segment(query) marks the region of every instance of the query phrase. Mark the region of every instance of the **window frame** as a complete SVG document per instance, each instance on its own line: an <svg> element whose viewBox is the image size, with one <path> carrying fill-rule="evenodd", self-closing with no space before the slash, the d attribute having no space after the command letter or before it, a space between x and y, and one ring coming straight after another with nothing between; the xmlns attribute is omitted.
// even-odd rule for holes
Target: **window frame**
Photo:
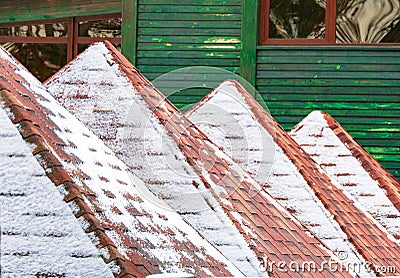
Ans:
<svg viewBox="0 0 400 278"><path fill-rule="evenodd" d="M279 45L286 46L284 45L303 46L322 45L359 46L399 46L400 43L337 43L336 40L336 0L326 0L325 23L325 38L321 39L301 39L269 38L269 24L270 4L270 0L260 0L259 5L258 42L259 46L275 46Z"/></svg>
<svg viewBox="0 0 400 278"><path fill-rule="evenodd" d="M70 62L74 58L78 55L79 44L90 44L95 42L107 40L114 44L121 44L121 38L113 38L79 37L79 22L84 21L92 21L106 19L119 18L123 17L121 13L115 13L113 14L105 14L89 16L70 17L54 19L30 21L25 21L5 23L0 23L0 28L41 24L64 23L68 23L68 36L64 37L29 37L7 36L0 36L0 43L6 42L17 43L28 43L51 44L67 44L67 59L66 63Z"/></svg>

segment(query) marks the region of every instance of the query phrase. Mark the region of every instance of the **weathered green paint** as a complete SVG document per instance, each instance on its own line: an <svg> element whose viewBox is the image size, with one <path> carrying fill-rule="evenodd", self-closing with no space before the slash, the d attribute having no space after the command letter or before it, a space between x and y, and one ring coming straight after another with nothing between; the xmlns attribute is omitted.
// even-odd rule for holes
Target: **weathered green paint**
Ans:
<svg viewBox="0 0 400 278"><path fill-rule="evenodd" d="M136 65L137 47L137 22L138 4L138 0L122 0L123 4L122 23L122 52L129 61L134 65Z"/></svg>
<svg viewBox="0 0 400 278"><path fill-rule="evenodd" d="M257 54L257 89L268 106L272 115L282 124L285 129L290 129L312 110L323 110L335 117L349 132L362 145L390 171L398 178L400 177L400 60L399 52L400 47L392 46L385 47L357 46L275 46L267 47L258 47Z"/></svg>
<svg viewBox="0 0 400 278"><path fill-rule="evenodd" d="M0 12L0 23L33 20L115 13L123 12L122 41L122 52L145 76L151 80L163 74L179 68L191 66L214 66L238 73L256 87L273 115L284 128L288 130L310 112L316 109L323 110L333 115L365 148L399 179L400 175L400 46L281 46L257 47L258 13L258 0L185 0L177 2L173 0L113 0L109 1L89 0L76 1L72 0L27 1L3 0ZM200 100L211 88L200 87L178 91L169 97L178 108L186 109L192 104ZM199 75L199 84L203 84L201 78L206 76Z"/></svg>
<svg viewBox="0 0 400 278"><path fill-rule="evenodd" d="M121 0L100 1L101 0L83 0L79 1L69 0L50 0L46 1L40 0L25 1L3 0L1 1L0 18L0 23L17 22L23 21L40 20L62 18L76 16L86 16L103 14L122 13L122 4Z"/></svg>
<svg viewBox="0 0 400 278"><path fill-rule="evenodd" d="M158 1L152 0L138 0L137 68L151 80L163 74L176 69L193 66L211 66L224 68L235 73L239 73L240 55L242 6L239 0L186 0L178 2L169 0ZM203 88L203 96L208 92ZM195 100L199 100L202 96L197 96ZM183 96L184 92L177 93Z"/></svg>
<svg viewBox="0 0 400 278"><path fill-rule="evenodd" d="M243 0L242 3L243 7L242 24L242 31L241 35L242 41L242 45L240 59L241 76L248 81L251 85L255 86L256 76L256 69L257 51L256 51L258 39L258 1L250 0Z"/></svg>

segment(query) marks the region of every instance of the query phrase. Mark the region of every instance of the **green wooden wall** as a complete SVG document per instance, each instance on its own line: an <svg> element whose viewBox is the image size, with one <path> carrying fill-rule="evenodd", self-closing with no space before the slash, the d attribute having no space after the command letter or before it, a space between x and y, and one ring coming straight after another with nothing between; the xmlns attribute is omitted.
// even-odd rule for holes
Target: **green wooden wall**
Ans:
<svg viewBox="0 0 400 278"><path fill-rule="evenodd" d="M173 0L138 0L137 27L137 43L136 66L148 79L152 80L167 72L184 67L197 66L208 66L219 67L239 74L241 31L241 22L242 10L241 1L235 0L186 0L177 2ZM200 100L210 89L191 89L175 93L169 97L179 108Z"/></svg>
<svg viewBox="0 0 400 278"><path fill-rule="evenodd" d="M282 126L289 130L307 114L316 109L328 112L344 126L356 140L398 178L400 178L400 47L340 46L321 46L293 47L275 46L273 47L258 47L257 56L257 76L256 83L257 89L267 104L271 113Z"/></svg>
<svg viewBox="0 0 400 278"><path fill-rule="evenodd" d="M123 12L122 42L123 52L139 69L148 79L152 80L167 72L184 67L195 66L212 66L222 68L241 75L254 84L266 102L273 116L288 130L310 112L318 108L331 114L376 158L399 179L400 175L400 47L334 46L283 46L257 47L257 24L258 6L256 0L184 0L179 2L171 0L113 0L109 1L89 0L67 0L29 1L3 0L0 12L0 23L30 20L113 13ZM178 107L183 108L200 100L211 89L207 88L195 88L177 92L169 97ZM204 74L203 79L213 78Z"/></svg>
<svg viewBox="0 0 400 278"><path fill-rule="evenodd" d="M78 1L74 0L48 0L46 1L40 0L22 1L12 0L2 0L0 10L0 23L24 21L49 19L56 18L62 18L74 16L84 16L100 14L120 13L122 10L122 0L110 0L106 1L94 0L82 0Z"/></svg>

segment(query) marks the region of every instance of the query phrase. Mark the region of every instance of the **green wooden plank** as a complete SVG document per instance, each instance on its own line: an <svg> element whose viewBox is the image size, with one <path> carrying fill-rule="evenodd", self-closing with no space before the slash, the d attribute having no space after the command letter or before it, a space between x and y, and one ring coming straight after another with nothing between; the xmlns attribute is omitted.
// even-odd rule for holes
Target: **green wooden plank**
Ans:
<svg viewBox="0 0 400 278"><path fill-rule="evenodd" d="M360 71L356 72L343 72L335 71L337 72L315 71L295 71L291 70L281 71L276 70L272 71L257 71L257 78L262 78L267 75L269 79L273 78L278 79L298 79L303 78L310 79L315 79L319 78L326 79L332 78L339 79L392 79L400 79L400 71L394 72L377 71L373 72L364 72Z"/></svg>
<svg viewBox="0 0 400 278"><path fill-rule="evenodd" d="M190 58L195 57L199 59L202 58L214 58L212 57L218 58L239 59L241 53L237 52L227 51L228 52L206 51L183 51L185 52L179 51L175 51L165 50L163 51L140 51L136 54L138 58L156 58L160 59L165 58L175 58L179 59L184 58Z"/></svg>
<svg viewBox="0 0 400 278"><path fill-rule="evenodd" d="M137 16L138 0L123 0L123 5L122 36L122 52L129 61L134 65L136 65L137 49Z"/></svg>
<svg viewBox="0 0 400 278"><path fill-rule="evenodd" d="M160 28L160 32L161 31L167 28L186 28L195 29L193 28L200 29L222 29L227 27L235 29L241 29L241 21L216 21L218 22L212 21L176 21L172 20L160 21L162 20L152 21L139 21L138 24L139 30L146 28Z"/></svg>
<svg viewBox="0 0 400 278"><path fill-rule="evenodd" d="M329 113L329 114L336 115L352 117L356 116L358 117L362 116L369 117L382 117L382 112L378 110L351 110L335 109L327 108L323 110ZM302 115L307 114L315 109L316 108L308 109L295 108L292 106L289 108L279 108L271 107L271 105L268 105L269 111L270 109L271 114L276 115L284 115L291 116ZM400 111L395 111L394 110L390 117L400 117ZM357 113L354 112L357 111Z"/></svg>
<svg viewBox="0 0 400 278"><path fill-rule="evenodd" d="M287 71L291 70L296 71L296 70L309 71L321 71L344 72L371 72L369 71L377 72L377 64L354 64L340 63L324 64L320 63L302 64L293 64L288 61L288 63L277 63L266 63L257 65L257 71L267 71L271 70L278 71ZM379 70L383 72L398 72L399 68L399 65L379 65ZM260 79L262 77L260 73Z"/></svg>
<svg viewBox="0 0 400 278"><path fill-rule="evenodd" d="M344 102L360 104L370 102L375 103L400 103L400 93L397 95L381 95L377 94L373 95L355 94L340 94L336 95L330 94L325 94L322 92L317 94L309 93L288 93L284 94L280 93L272 93L260 95L257 100L269 101L302 102L317 102L315 103L324 102Z"/></svg>
<svg viewBox="0 0 400 278"><path fill-rule="evenodd" d="M231 5L229 6L234 6L238 5L238 1L236 0L191 0L186 2L184 1L179 2L179 5L209 5L218 6L218 5L222 6L226 6ZM141 4L144 5L144 4L149 5L159 5L161 4L160 0L141 0ZM162 0L162 4L165 5L176 5L178 1L170 0Z"/></svg>
<svg viewBox="0 0 400 278"><path fill-rule="evenodd" d="M164 29L158 28L141 28L138 33L142 36L175 36L179 33L179 36L240 36L240 29L227 28L221 29L215 29L211 28L207 29L189 28L162 28Z"/></svg>
<svg viewBox="0 0 400 278"><path fill-rule="evenodd" d="M220 14L216 13L212 14L204 14L200 13L196 14L188 13L175 14L167 13L139 13L138 16L139 20L171 20L171 18L181 21L197 21L201 20L210 21L237 21L241 19L241 14L232 14L234 13L226 14Z"/></svg>
<svg viewBox="0 0 400 278"><path fill-rule="evenodd" d="M145 64L150 65L176 65L180 66L193 65L193 66L198 65L209 65L218 67L219 66L236 66L238 62L238 61L232 59L228 59L218 58L219 59L208 58L200 59L196 57L197 58L189 59L191 60L186 59L176 58L161 59L151 58L138 58L137 60L138 64L143 65Z"/></svg>
<svg viewBox="0 0 400 278"><path fill-rule="evenodd" d="M210 44L211 43L203 44L184 44L170 43L166 42L164 43L140 43L140 50L143 51L167 50L170 51L190 51L188 52L195 51L214 51L212 50L219 51L230 51L232 52L240 50L240 43L230 44L214 44L216 43Z"/></svg>
<svg viewBox="0 0 400 278"><path fill-rule="evenodd" d="M167 5L164 3L161 5L140 5L139 10L140 13L169 13L173 14L178 13L199 13L206 14L204 13L215 14L241 14L241 7L236 5L234 6L224 6L202 5L181 5L173 4Z"/></svg>
<svg viewBox="0 0 400 278"><path fill-rule="evenodd" d="M258 1L250 0L243 0L242 3L243 7L242 24L242 34L241 38L242 44L240 64L241 72L240 71L241 76L249 82L254 87L256 83L256 74L257 48L258 40L257 36L258 32Z"/></svg>
<svg viewBox="0 0 400 278"><path fill-rule="evenodd" d="M371 95L394 96L400 96L399 87L369 87L349 86L315 87L306 86L302 87L297 86L293 86L293 84L283 84L280 86L268 86L268 82L264 82L264 86L257 85L257 89L260 94L293 94L295 93L300 95L303 94L311 94L350 95L357 95L362 94L367 96Z"/></svg>
<svg viewBox="0 0 400 278"><path fill-rule="evenodd" d="M384 148L380 147L365 147L364 149L368 151L369 153L380 154L386 155L387 154L393 155L400 156L400 147L388 147ZM399 160L400 162L400 159Z"/></svg>
<svg viewBox="0 0 400 278"><path fill-rule="evenodd" d="M355 86L366 87L400 87L400 80L382 79L379 80L375 79L328 79L324 78L310 79L286 79L275 79L267 80L261 79L257 82L257 86L304 86L309 86L328 87L332 86L339 87Z"/></svg>
<svg viewBox="0 0 400 278"><path fill-rule="evenodd" d="M289 47L286 49L281 49L275 48L263 51L264 50L258 50L258 57L274 55L272 56L298 57L300 52L303 57L345 57L350 58L371 57L394 58L398 58L398 46L396 51L392 47L392 52L386 48L378 51L375 47L371 47L367 48L363 47L359 47L358 49L354 49L350 51L348 48L344 48L340 46L336 46L333 50L319 49L314 49L313 45L309 47L309 48L302 51L299 51L298 47L295 47L295 49Z"/></svg>
<svg viewBox="0 0 400 278"><path fill-rule="evenodd" d="M240 43L240 37L234 36L194 36L196 37L188 36L177 36L179 35L173 36L146 36L138 35L138 43L162 43L177 44L175 43L191 45L196 44L235 44Z"/></svg>
<svg viewBox="0 0 400 278"><path fill-rule="evenodd" d="M257 46L258 52L263 52L276 51L280 50L287 51L287 50L291 51L300 52L302 53L308 51L314 52L319 51L335 51L352 52L367 51L365 50L376 52L381 51L390 52L394 52L394 53L399 51L399 45L387 45L383 44L369 45L361 45L363 44L358 45L356 44L352 45L348 45L336 44L337 45L332 45L310 46L311 45L305 46L298 45L294 46Z"/></svg>
<svg viewBox="0 0 400 278"><path fill-rule="evenodd" d="M334 109L343 110L347 109L352 110L352 109L357 110L370 110L370 111L378 109L385 113L385 110L389 110L394 114L398 113L400 116L400 103L374 103L370 102L366 103L360 103L352 102L354 103L344 102L321 102L323 103L294 101L293 102L285 101L283 104L283 101L273 101L267 100L268 103L276 109L291 107L297 107L303 109Z"/></svg>
<svg viewBox="0 0 400 278"><path fill-rule="evenodd" d="M302 56L301 53L297 53L297 54L290 57L286 56L271 55L265 56L259 56L256 63L274 63L278 64L282 63L297 64L343 64L341 63L350 64L359 64L392 65L400 65L400 57L390 57L392 58L384 57L370 57L366 56L360 57L352 57L352 58L340 56L329 56L325 57L311 56Z"/></svg>
<svg viewBox="0 0 400 278"><path fill-rule="evenodd" d="M86 16L103 14L122 13L122 6L121 1L109 1L105 2L97 0L96 1L90 0L81 1L78 3L72 0L68 1L57 0L47 1L39 1L25 1L22 3L19 1L2 1L2 6L0 10L0 23L16 22L38 20L53 19L77 16Z"/></svg>

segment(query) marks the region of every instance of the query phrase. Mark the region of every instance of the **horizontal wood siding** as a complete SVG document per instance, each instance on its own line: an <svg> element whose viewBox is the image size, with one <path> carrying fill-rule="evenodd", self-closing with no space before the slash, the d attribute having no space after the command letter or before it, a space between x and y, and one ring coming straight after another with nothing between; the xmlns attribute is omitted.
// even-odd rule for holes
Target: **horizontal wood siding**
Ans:
<svg viewBox="0 0 400 278"><path fill-rule="evenodd" d="M79 1L71 0L50 0L46 1L40 0L25 1L5 0L1 0L0 17L0 23L37 20L41 20L77 16L83 16L103 14L122 13L122 0L117 0L104 1L96 0L83 0Z"/></svg>
<svg viewBox="0 0 400 278"><path fill-rule="evenodd" d="M222 68L239 74L242 6L240 0L185 0L181 1L163 0L138 0L138 31L136 64L138 68L148 79L152 80L168 72L181 68L193 66L209 66ZM180 108L198 101L212 88L204 89L185 90L175 93L171 97Z"/></svg>
<svg viewBox="0 0 400 278"><path fill-rule="evenodd" d="M335 46L293 47L275 46L273 47L259 47L257 54L257 78L256 83L257 89L268 106L272 115L288 130L313 110L322 110L328 112L340 122L358 142L398 178L400 177L400 47Z"/></svg>

